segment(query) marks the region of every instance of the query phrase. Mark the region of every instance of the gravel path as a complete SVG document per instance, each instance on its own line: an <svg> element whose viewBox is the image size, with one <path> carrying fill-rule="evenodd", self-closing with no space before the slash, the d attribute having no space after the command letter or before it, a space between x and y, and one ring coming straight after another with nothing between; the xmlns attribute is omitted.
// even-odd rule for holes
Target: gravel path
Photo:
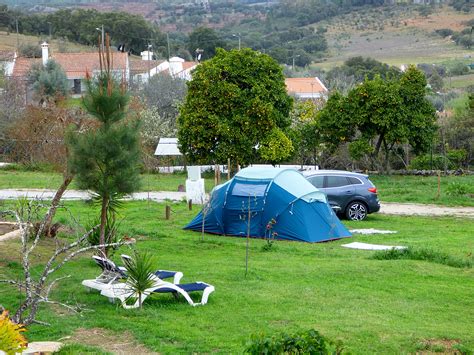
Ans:
<svg viewBox="0 0 474 355"><path fill-rule="evenodd" d="M380 213L396 215L408 215L431 216L456 216L463 217L474 218L474 207L450 207L435 205L424 204L381 202L381 208Z"/></svg>
<svg viewBox="0 0 474 355"><path fill-rule="evenodd" d="M474 218L474 207L450 207L434 205L406 203L402 203L382 202L380 213L395 215L409 215L432 216L454 216ZM54 196L55 190L29 189L6 189L0 191L0 200L11 200L21 197L46 199L50 199ZM158 191L152 192L141 192L130 195L125 199L142 200L149 200L158 202L162 202L167 200L174 201L181 201L186 199L186 192ZM89 192L76 190L67 190L63 197L64 200L80 200L89 199L93 196Z"/></svg>

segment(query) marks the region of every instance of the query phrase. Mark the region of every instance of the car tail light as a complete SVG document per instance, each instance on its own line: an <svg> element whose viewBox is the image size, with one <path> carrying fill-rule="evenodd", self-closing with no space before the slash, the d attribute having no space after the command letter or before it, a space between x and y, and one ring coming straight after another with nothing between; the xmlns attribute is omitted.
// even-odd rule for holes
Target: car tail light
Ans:
<svg viewBox="0 0 474 355"><path fill-rule="evenodd" d="M376 187L371 187L373 188L368 188L368 191L372 193L377 193L377 191Z"/></svg>

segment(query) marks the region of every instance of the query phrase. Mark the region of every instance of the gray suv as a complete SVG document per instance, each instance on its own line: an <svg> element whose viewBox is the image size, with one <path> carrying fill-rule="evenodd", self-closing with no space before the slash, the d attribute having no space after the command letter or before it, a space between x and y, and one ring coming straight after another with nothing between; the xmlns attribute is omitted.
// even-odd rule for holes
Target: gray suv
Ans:
<svg viewBox="0 0 474 355"><path fill-rule="evenodd" d="M380 210L380 203L377 194L377 190L373 183L369 180L368 175L344 171L332 170L314 170L302 172L305 178L317 188L326 194L330 205L337 214L345 216L348 220L363 220L369 214Z"/></svg>

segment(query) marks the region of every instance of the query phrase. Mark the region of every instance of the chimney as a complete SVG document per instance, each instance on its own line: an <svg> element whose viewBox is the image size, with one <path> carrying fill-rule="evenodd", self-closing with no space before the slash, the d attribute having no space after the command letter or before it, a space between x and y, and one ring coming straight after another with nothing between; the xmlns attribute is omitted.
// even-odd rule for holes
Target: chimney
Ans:
<svg viewBox="0 0 474 355"><path fill-rule="evenodd" d="M169 59L170 66L169 69L171 75L173 76L183 70L183 67L184 59L183 59L179 57L173 57Z"/></svg>
<svg viewBox="0 0 474 355"><path fill-rule="evenodd" d="M42 51L42 62L44 67L47 63L49 58L49 52L48 48L49 46L47 42L43 42L41 45Z"/></svg>
<svg viewBox="0 0 474 355"><path fill-rule="evenodd" d="M151 51L147 50L140 53L140 54L142 58L142 60L153 60L153 55L155 54Z"/></svg>

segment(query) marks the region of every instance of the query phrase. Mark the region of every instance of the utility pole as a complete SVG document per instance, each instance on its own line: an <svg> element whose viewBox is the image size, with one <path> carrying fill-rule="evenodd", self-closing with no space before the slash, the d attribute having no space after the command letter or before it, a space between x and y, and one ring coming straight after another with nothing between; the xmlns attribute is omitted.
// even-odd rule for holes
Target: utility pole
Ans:
<svg viewBox="0 0 474 355"><path fill-rule="evenodd" d="M167 58L169 62L170 56L170 44L169 37L169 33L166 33L167 39L167 44L168 54L168 58Z"/></svg>
<svg viewBox="0 0 474 355"><path fill-rule="evenodd" d="M16 17L16 31L17 47L17 52L19 49L19 30L18 21L18 17Z"/></svg>
<svg viewBox="0 0 474 355"><path fill-rule="evenodd" d="M297 58L301 56L299 55L295 55L297 56L293 56L292 59L292 71L296 70L295 69L295 58Z"/></svg>
<svg viewBox="0 0 474 355"><path fill-rule="evenodd" d="M241 35L239 32L238 34L234 34L231 36L236 37L238 38L238 49L240 52L241 48Z"/></svg>

